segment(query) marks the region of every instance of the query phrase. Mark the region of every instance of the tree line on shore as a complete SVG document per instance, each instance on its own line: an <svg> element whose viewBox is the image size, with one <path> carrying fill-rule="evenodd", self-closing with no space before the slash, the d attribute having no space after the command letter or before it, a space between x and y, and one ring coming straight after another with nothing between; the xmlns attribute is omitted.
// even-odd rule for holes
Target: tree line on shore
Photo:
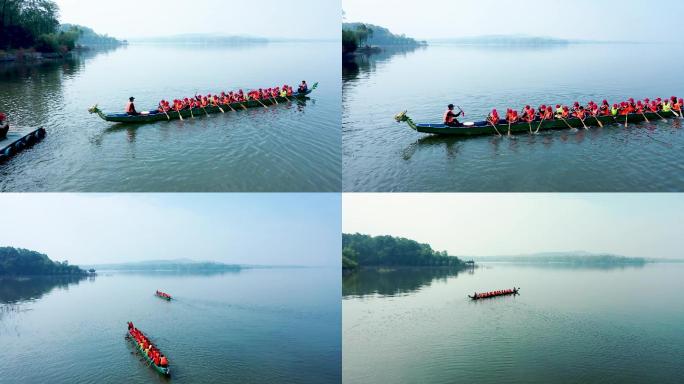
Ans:
<svg viewBox="0 0 684 384"><path fill-rule="evenodd" d="M404 238L389 236L371 236L357 233L355 234L343 234L342 245L342 259L343 269L350 270L365 266L409 266L432 267L462 267L466 264L458 257L449 255L446 251L434 251L430 245Z"/></svg>
<svg viewBox="0 0 684 384"><path fill-rule="evenodd" d="M55 2L50 0L0 0L0 49L27 49L32 48L39 52L46 53L65 53L73 49L80 34L77 28L66 31L59 31L59 8Z"/></svg>
<svg viewBox="0 0 684 384"><path fill-rule="evenodd" d="M428 44L426 42L413 39L404 35L398 35L391 33L388 29L376 25L360 23L343 23L342 30L342 48L343 54L353 53L361 48L369 49L373 46L394 47L415 47Z"/></svg>
<svg viewBox="0 0 684 384"><path fill-rule="evenodd" d="M47 255L26 249L10 247L0 247L0 275L28 276L33 275L37 276L42 275L67 275L74 276L87 274L88 273L77 266L69 265L68 261L52 261Z"/></svg>

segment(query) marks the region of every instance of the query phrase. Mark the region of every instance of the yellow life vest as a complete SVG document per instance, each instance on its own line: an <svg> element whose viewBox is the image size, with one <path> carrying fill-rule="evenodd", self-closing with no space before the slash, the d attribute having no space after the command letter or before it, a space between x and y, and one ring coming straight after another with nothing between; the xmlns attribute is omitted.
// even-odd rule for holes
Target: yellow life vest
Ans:
<svg viewBox="0 0 684 384"><path fill-rule="evenodd" d="M663 112L670 112L671 110L671 104L668 102L664 102L662 103L663 107L663 109L662 107Z"/></svg>
<svg viewBox="0 0 684 384"><path fill-rule="evenodd" d="M613 107L612 109L611 107L611 112L612 116L617 116L619 111L618 108Z"/></svg>

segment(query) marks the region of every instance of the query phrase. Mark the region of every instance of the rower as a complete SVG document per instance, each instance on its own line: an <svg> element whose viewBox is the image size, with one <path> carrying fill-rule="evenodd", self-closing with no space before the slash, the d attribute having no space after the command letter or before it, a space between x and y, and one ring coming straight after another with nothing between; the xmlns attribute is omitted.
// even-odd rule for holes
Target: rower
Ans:
<svg viewBox="0 0 684 384"><path fill-rule="evenodd" d="M159 366L163 367L167 367L168 365L168 361L165 355L163 353L161 354L160 355L160 362Z"/></svg>
<svg viewBox="0 0 684 384"><path fill-rule="evenodd" d="M126 105L124 110L127 115L134 116L139 115L135 108L134 103L135 98L130 96L129 101Z"/></svg>
<svg viewBox="0 0 684 384"><path fill-rule="evenodd" d="M529 122L532 122L535 118L535 113L533 109L528 105L526 105L522 111L521 115L523 119Z"/></svg>
<svg viewBox="0 0 684 384"><path fill-rule="evenodd" d="M449 104L447 110L444 114L443 123L448 126L451 127L461 127L462 125L456 118L460 116L462 113L462 111L456 114L453 112L454 106L453 104Z"/></svg>
<svg viewBox="0 0 684 384"><path fill-rule="evenodd" d="M556 107L556 115L557 117L562 116L563 110L563 109L560 104L557 104Z"/></svg>
<svg viewBox="0 0 684 384"><path fill-rule="evenodd" d="M300 85L299 84L298 92L301 93L306 93L308 90L308 86L305 80L304 79Z"/></svg>
<svg viewBox="0 0 684 384"><path fill-rule="evenodd" d="M570 114L570 112L569 107L565 106L564 105L563 110L561 116L562 119L566 119L569 118Z"/></svg>
<svg viewBox="0 0 684 384"><path fill-rule="evenodd" d="M601 115L606 116L610 115L610 108L607 100L603 100L603 102L599 109Z"/></svg>
<svg viewBox="0 0 684 384"><path fill-rule="evenodd" d="M548 106L543 116L543 119L546 120L552 120L554 119L554 115L553 108L550 106Z"/></svg>
<svg viewBox="0 0 684 384"><path fill-rule="evenodd" d="M491 113L488 115L487 120L489 122L493 125L495 125L495 126L499 124L500 120L498 113L496 109L492 109Z"/></svg>

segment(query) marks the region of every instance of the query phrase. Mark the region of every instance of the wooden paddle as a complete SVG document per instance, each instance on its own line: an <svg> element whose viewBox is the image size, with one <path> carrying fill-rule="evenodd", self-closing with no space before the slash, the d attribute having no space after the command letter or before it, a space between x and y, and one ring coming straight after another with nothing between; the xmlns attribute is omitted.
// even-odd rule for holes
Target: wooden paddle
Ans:
<svg viewBox="0 0 684 384"><path fill-rule="evenodd" d="M545 119L543 118L545 117L541 117L540 123L539 124L537 128L534 133L537 134L539 131L541 126Z"/></svg>
<svg viewBox="0 0 684 384"><path fill-rule="evenodd" d="M225 104L234 112L236 112L236 110L232 107L230 103L227 103L229 104Z"/></svg>
<svg viewBox="0 0 684 384"><path fill-rule="evenodd" d="M604 127L602 122L598 119L597 115L592 113L592 115L595 119L601 128L603 128Z"/></svg>
<svg viewBox="0 0 684 384"><path fill-rule="evenodd" d="M626 129L628 126L628 119L629 113L625 115L625 123L624 125Z"/></svg>
<svg viewBox="0 0 684 384"><path fill-rule="evenodd" d="M511 134L511 122L509 119L508 124L508 135L510 138Z"/></svg>
<svg viewBox="0 0 684 384"><path fill-rule="evenodd" d="M222 113L226 113L225 112L218 103L219 102L215 102L215 106L217 106Z"/></svg>
<svg viewBox="0 0 684 384"><path fill-rule="evenodd" d="M656 111L654 113L659 117L663 120L662 121L666 122L667 120L661 115Z"/></svg>
<svg viewBox="0 0 684 384"><path fill-rule="evenodd" d="M575 128L571 126L563 117L559 117L559 119L563 121L570 129L571 129Z"/></svg>
<svg viewBox="0 0 684 384"><path fill-rule="evenodd" d="M496 126L497 125L492 122L493 121L488 120L488 121L493 127L499 137L501 137L502 136L498 130Z"/></svg>
<svg viewBox="0 0 684 384"><path fill-rule="evenodd" d="M584 119L578 117L579 119L582 123L586 131L587 130L589 129L586 124L585 125Z"/></svg>
<svg viewBox="0 0 684 384"><path fill-rule="evenodd" d="M166 111L163 106L161 106L162 112L167 116L167 120L171 121L170 120L170 117Z"/></svg>
<svg viewBox="0 0 684 384"><path fill-rule="evenodd" d="M192 106L189 106L190 114L191 114L191 118L195 119L194 118L194 115Z"/></svg>
<svg viewBox="0 0 684 384"><path fill-rule="evenodd" d="M176 110L179 116L181 121L183 121L184 120L180 111L180 109L176 108Z"/></svg>
<svg viewBox="0 0 684 384"><path fill-rule="evenodd" d="M262 103L260 99L254 99L259 102L263 107L268 108L268 106L266 106L263 102Z"/></svg>
<svg viewBox="0 0 684 384"><path fill-rule="evenodd" d="M643 111L641 113L647 123L650 123L649 119L648 119Z"/></svg>

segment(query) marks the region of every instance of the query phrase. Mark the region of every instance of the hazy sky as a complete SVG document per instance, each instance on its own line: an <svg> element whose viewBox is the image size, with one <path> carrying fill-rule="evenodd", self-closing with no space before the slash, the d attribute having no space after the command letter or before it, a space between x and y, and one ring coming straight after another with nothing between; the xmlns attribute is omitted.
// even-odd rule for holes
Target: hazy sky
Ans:
<svg viewBox="0 0 684 384"><path fill-rule="evenodd" d="M336 194L258 194L4 194L0 200L0 245L26 248L45 253L53 260L68 260L73 264L86 264L184 258L246 264L287 265L340 265L340 197Z"/></svg>
<svg viewBox="0 0 684 384"><path fill-rule="evenodd" d="M61 22L78 24L90 27L99 33L105 33L120 38L151 37L193 33L206 33L259 36L273 38L339 39L341 14L339 0L299 0L293 1L271 0L247 1L221 0L147 0L143 1L135 0L55 0L61 11Z"/></svg>
<svg viewBox="0 0 684 384"><path fill-rule="evenodd" d="M657 40L681 41L681 19L684 14L684 1L673 1L664 3L642 0L498 0L439 0L403 1L399 2L386 0L342 0L342 7L346 14L345 21L359 21L387 27L394 32L422 39L485 35L520 34L577 39L614 40L624 41Z"/></svg>
<svg viewBox="0 0 684 384"><path fill-rule="evenodd" d="M347 233L358 232L373 235L389 235L405 237L429 244L436 250L447 250L450 254L469 256L510 255L550 251L573 251L606 252L628 256L683 258L682 241L682 226L684 222L684 195L678 194L344 194L343 199L343 231Z"/></svg>

